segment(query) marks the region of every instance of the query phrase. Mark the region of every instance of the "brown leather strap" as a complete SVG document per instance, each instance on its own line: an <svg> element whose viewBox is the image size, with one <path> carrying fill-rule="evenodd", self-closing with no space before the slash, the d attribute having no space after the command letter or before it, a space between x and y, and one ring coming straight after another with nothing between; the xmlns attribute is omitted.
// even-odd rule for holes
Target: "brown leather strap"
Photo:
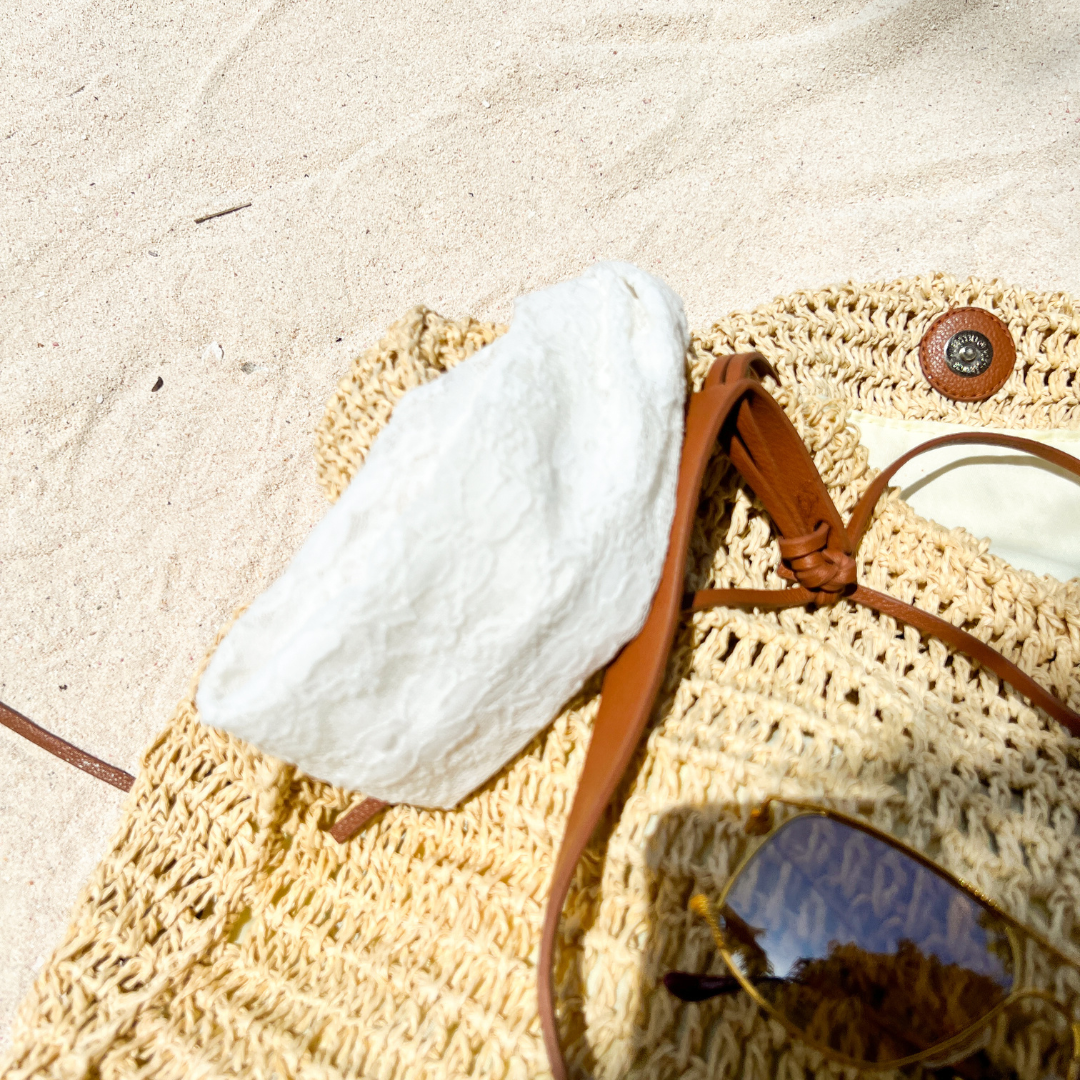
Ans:
<svg viewBox="0 0 1080 1080"><path fill-rule="evenodd" d="M1039 684L1019 667L981 640L937 616L892 597L858 584L845 598L861 604L913 627L924 635L936 637L957 650L964 653L1026 696L1076 736L1080 736L1080 716ZM694 594L686 609L695 612L718 606L735 607L753 607L770 610L802 606L813 601L806 590L797 587L789 589L757 590L703 590Z"/></svg>
<svg viewBox="0 0 1080 1080"><path fill-rule="evenodd" d="M38 746L70 764L125 792L130 790L134 782L133 776L92 756L39 726L28 718L0 702L0 723Z"/></svg>
<svg viewBox="0 0 1080 1080"><path fill-rule="evenodd" d="M1051 446L1021 437L994 433L962 432L933 439L920 444L897 459L877 476L853 511L847 528L856 548L869 525L873 511L893 476L908 462L926 452L946 446L969 445L991 445L1015 449L1040 458L1080 478L1080 461L1068 454Z"/></svg>
<svg viewBox="0 0 1080 1080"><path fill-rule="evenodd" d="M899 620L963 652L1029 698L1074 735L1080 737L1080 716L993 648L962 629L934 615L882 593L859 585L842 593L847 598ZM847 529L852 543L856 548L868 528L872 513L889 482L902 467L917 456L942 447L961 445L997 445L1038 457L1080 478L1080 461L1054 447L1018 436L972 432L947 435L923 443L898 458L877 476L853 511ZM749 606L773 609L801 606L812 599L806 587L781 590L702 590L695 594L687 608L694 613L715 606ZM813 559L822 541L821 528L811 535L779 542L782 558L790 567L781 566L780 575L812 587L821 574ZM826 549L819 554L827 561L830 554Z"/></svg>
<svg viewBox="0 0 1080 1080"><path fill-rule="evenodd" d="M770 370L758 353L718 359L700 392L691 396L678 485L677 503L663 576L644 627L608 668L592 737L554 870L540 947L538 989L541 1025L554 1080L566 1080L567 1071L559 1040L555 1010L554 959L558 922L578 863L641 738L662 680L679 615L678 606L691 528L704 471L716 439L768 511L780 533L781 575L797 584L780 590L702 590L689 599L690 612L721 604L772 609L853 600L914 627L962 651L1026 695L1074 734L1080 735L1080 717L994 649L945 620L857 583L853 556L877 502L895 472L919 453L944 445L981 442L1023 450L1080 476L1080 461L1050 447L1012 436L961 434L932 440L902 457L877 477L857 506L846 529L804 445L780 407L753 377Z"/></svg>
<svg viewBox="0 0 1080 1080"><path fill-rule="evenodd" d="M661 683L679 616L686 557L703 474L717 439L785 533L795 536L813 533L823 521L828 524L828 535L842 551L847 547L847 532L805 447L787 416L754 375L769 370L763 357L756 353L722 358L715 363L701 392L691 395L678 482L676 506L662 578L643 629L620 653L605 674L594 730L555 865L540 946L538 973L539 1014L554 1080L565 1080L567 1073L558 1038L554 996L554 948L559 919L578 862L641 737Z"/></svg>
<svg viewBox="0 0 1080 1080"><path fill-rule="evenodd" d="M925 635L936 637L971 658L1025 695L1075 736L1080 736L1080 716L1034 680L1017 666L988 645L962 629L938 617L892 597L859 585L851 595L850 599L910 625Z"/></svg>
<svg viewBox="0 0 1080 1080"><path fill-rule="evenodd" d="M123 791L128 792L135 782L132 775L100 760L44 729L19 712L0 702L0 723L58 758ZM369 796L340 816L329 831L332 837L340 843L345 843L377 814L392 805Z"/></svg>

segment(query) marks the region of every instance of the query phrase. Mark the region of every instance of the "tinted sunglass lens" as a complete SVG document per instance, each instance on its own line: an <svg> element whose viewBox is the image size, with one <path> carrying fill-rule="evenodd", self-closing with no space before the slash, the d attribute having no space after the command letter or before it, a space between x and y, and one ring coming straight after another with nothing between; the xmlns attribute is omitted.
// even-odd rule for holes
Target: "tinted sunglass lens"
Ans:
<svg viewBox="0 0 1080 1080"><path fill-rule="evenodd" d="M1013 952L1004 921L946 877L897 847L858 828L824 816L807 814L787 822L762 845L732 883L722 914L722 932L736 966L760 995L809 1040L854 1060L879 1063L895 1061L935 1047L976 1024L1007 996L1013 982Z"/></svg>

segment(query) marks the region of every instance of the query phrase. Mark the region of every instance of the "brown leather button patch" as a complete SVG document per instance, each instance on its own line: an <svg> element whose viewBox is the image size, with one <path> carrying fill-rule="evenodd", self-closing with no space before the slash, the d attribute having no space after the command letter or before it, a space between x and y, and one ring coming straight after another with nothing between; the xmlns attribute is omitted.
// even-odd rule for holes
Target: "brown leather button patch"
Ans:
<svg viewBox="0 0 1080 1080"><path fill-rule="evenodd" d="M1015 367L1016 349L1007 325L990 312L979 308L963 307L951 309L934 321L921 339L919 353L922 370L933 387L950 399L969 402L985 400L1001 388Z"/></svg>

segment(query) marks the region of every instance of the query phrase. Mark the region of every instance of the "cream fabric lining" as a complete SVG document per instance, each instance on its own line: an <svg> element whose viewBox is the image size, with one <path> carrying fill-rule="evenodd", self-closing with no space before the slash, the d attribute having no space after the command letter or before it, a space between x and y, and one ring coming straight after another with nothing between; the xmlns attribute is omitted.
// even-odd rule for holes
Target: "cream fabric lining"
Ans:
<svg viewBox="0 0 1080 1080"><path fill-rule="evenodd" d="M999 447L963 446L932 450L905 465L893 478L902 498L919 514L948 527L963 527L973 535L989 539L989 550L1019 568L1065 580L1080 575L1080 479L1040 458ZM973 431L1020 435L1080 457L1080 431L1059 431L994 429L929 421L912 421L852 412L849 418L857 427L871 467L880 470L922 442L945 435Z"/></svg>
<svg viewBox="0 0 1080 1080"><path fill-rule="evenodd" d="M536 1009L535 973L539 933L552 865L596 713L598 678L506 769L452 812L391 808L348 845L336 845L325 829L355 799L198 723L190 694L145 756L113 845L76 904L68 932L22 1004L3 1075L10 1078L391 1078L523 1080L547 1074ZM747 848L741 821L758 799L777 794L827 801L899 834L1080 957L1080 743L963 657L863 608L842 604L830 610L769 613L718 608L692 617L677 635L652 725L579 871L564 912L556 969L564 1040L576 1076L749 1078L842 1075L766 1018L743 994L691 1006L677 1002L659 984L665 970L721 971L709 932L685 907L694 890L717 893ZM845 515L872 475L849 411L1011 427L1079 427L1077 320L1068 298L937 277L802 293L723 320L693 340L689 377L699 386L715 354L758 347L779 367L782 402ZM884 500L858 554L861 580L969 628L1078 709L1080 702L1080 585L1017 571L969 533L924 520L894 492ZM356 361L335 395L316 437L320 479L332 498L342 490L401 395L493 339L499 328L416 309ZM965 408L943 401L912 376L919 336L930 320L951 304L983 303L1005 318L1020 342L1021 370L996 401ZM719 454L707 473L690 555L688 586L783 587L769 518ZM1064 1071L1060 1027L1047 1010L1002 1015L991 1028L989 1049L1024 1080ZM1080 972L1049 967L1029 951L1024 972L1078 1005Z"/></svg>

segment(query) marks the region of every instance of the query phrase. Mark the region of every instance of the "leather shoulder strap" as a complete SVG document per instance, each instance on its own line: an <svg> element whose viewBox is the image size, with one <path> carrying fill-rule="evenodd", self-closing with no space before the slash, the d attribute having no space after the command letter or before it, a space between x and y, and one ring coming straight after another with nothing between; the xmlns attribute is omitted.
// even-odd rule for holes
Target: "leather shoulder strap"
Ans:
<svg viewBox="0 0 1080 1080"><path fill-rule="evenodd" d="M876 477L852 512L848 527L853 544L857 546L869 525L875 507L892 478L908 462L926 452L943 447L963 445L990 445L1008 448L1038 457L1080 478L1080 462L1070 455L1051 446L1021 437L996 433L962 432L931 439L918 445L895 460Z"/></svg>
<svg viewBox="0 0 1080 1080"><path fill-rule="evenodd" d="M676 508L662 578L644 627L608 668L602 686L601 701L579 783L555 866L540 944L538 988L541 1025L554 1079L566 1080L567 1072L558 1037L554 993L554 951L559 918L577 865L642 736L662 681L680 613L686 558L703 475L717 439L786 536L811 534L824 522L837 548L848 549L847 533L806 448L785 413L761 385L757 373L771 370L759 353L720 358L713 366L701 392L691 395L678 482ZM805 593L799 602L805 603L812 597Z"/></svg>

